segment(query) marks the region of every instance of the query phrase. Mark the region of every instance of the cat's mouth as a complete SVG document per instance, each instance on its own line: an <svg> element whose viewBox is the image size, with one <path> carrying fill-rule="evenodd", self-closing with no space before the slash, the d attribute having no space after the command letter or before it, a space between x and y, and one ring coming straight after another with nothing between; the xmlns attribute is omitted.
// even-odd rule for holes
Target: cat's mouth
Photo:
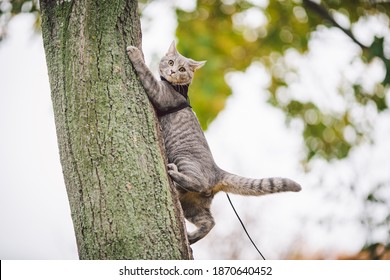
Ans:
<svg viewBox="0 0 390 280"><path fill-rule="evenodd" d="M164 78L169 82L172 84L177 85L186 85L189 83L187 82L179 81L175 76L174 72L173 74L164 75Z"/></svg>

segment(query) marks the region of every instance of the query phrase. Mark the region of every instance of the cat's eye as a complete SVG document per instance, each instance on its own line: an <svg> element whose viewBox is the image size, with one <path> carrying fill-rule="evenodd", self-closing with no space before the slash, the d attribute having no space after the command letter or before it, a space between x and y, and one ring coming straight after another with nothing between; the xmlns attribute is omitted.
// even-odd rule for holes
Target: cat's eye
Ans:
<svg viewBox="0 0 390 280"><path fill-rule="evenodd" d="M174 61L173 60L169 60L168 63L168 65L173 66L174 65Z"/></svg>
<svg viewBox="0 0 390 280"><path fill-rule="evenodd" d="M186 71L184 67L180 67L179 70L181 72L185 72Z"/></svg>

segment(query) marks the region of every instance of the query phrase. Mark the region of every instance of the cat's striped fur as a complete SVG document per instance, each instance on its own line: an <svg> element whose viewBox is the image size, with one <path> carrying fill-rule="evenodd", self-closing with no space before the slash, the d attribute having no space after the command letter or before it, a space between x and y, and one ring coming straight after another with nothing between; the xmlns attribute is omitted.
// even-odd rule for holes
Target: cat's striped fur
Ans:
<svg viewBox="0 0 390 280"><path fill-rule="evenodd" d="M202 130L196 116L190 107L183 108L176 112L163 115L160 119L168 162L168 173L178 187L180 195L180 200L186 219L196 225L197 229L188 235L190 243L194 243L204 237L214 226L214 221L210 211L210 205L215 194L220 191L244 195L257 196L272 193L291 191L300 191L300 185L289 179L281 178L249 179L225 172L216 165ZM157 81L145 64L140 50L132 46L127 48L129 57L151 101L158 112L162 112L182 105L188 102L186 98L172 87L176 85L187 86L191 83L195 70L203 66L205 62L199 62L186 58L179 54L173 41L167 53L160 62L160 74L165 80Z"/></svg>

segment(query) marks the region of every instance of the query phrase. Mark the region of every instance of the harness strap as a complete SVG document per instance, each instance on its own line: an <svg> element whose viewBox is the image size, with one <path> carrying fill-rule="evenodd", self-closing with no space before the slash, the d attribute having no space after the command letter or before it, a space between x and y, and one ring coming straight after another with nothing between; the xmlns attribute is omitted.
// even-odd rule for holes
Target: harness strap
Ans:
<svg viewBox="0 0 390 280"><path fill-rule="evenodd" d="M168 83L173 89L181 95L186 98L186 102L176 107L166 110L163 111L156 108L158 117L162 117L179 111L183 109L188 107L192 108L190 105L188 94L188 89L189 85L175 85L171 83L167 80L164 77L160 76L161 80Z"/></svg>
<svg viewBox="0 0 390 280"><path fill-rule="evenodd" d="M165 111L157 110L157 113L158 117L163 117L163 116L177 112L183 109L188 107L192 108L188 102L187 102L185 103L184 103L176 107L169 109Z"/></svg>

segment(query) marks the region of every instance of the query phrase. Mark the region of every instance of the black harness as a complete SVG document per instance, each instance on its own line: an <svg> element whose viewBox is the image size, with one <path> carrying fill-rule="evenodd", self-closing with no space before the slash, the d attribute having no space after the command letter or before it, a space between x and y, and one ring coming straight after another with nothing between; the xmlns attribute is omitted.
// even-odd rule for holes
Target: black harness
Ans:
<svg viewBox="0 0 390 280"><path fill-rule="evenodd" d="M157 109L157 115L160 117L173 113L177 112L183 109L188 107L192 108L190 105L190 101L188 95L189 84L185 85L175 85L171 83L163 77L161 75L161 80L168 83L172 88L186 99L186 102L181 104L176 107L171 108L167 110L161 110Z"/></svg>

